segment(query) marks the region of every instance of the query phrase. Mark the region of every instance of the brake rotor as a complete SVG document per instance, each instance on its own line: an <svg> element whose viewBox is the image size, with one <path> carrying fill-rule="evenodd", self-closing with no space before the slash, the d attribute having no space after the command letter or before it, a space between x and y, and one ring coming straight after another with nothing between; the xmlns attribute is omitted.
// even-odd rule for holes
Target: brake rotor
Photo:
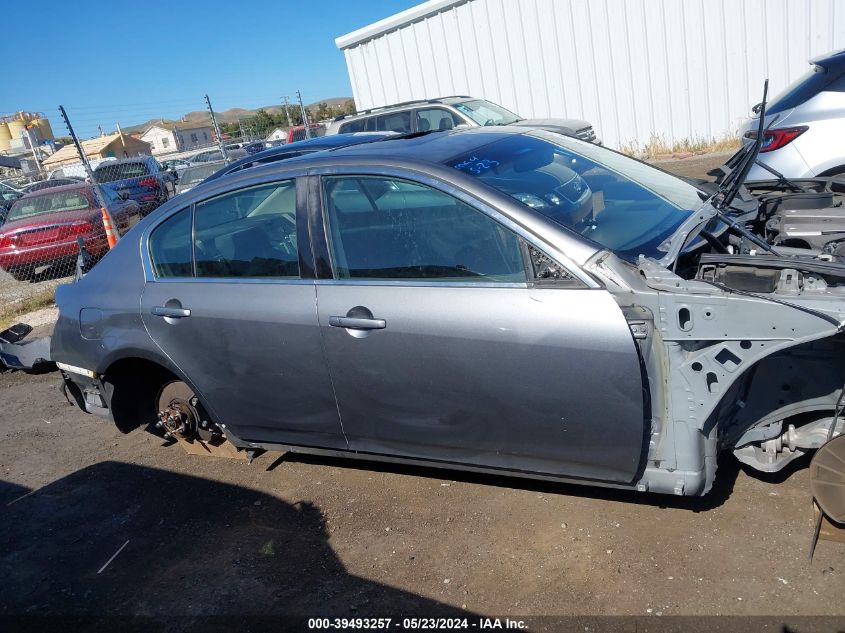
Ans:
<svg viewBox="0 0 845 633"><path fill-rule="evenodd" d="M164 386L159 395L157 404L158 412L158 422L157 426L165 431L165 436L178 434L186 438L191 438L195 436L200 418L200 413L197 408L198 402L195 395L187 384L181 381L173 381Z"/></svg>
<svg viewBox="0 0 845 633"><path fill-rule="evenodd" d="M841 435L829 441L818 449L810 464L810 482L812 494L822 512L832 521L839 523L845 523L845 435Z"/></svg>

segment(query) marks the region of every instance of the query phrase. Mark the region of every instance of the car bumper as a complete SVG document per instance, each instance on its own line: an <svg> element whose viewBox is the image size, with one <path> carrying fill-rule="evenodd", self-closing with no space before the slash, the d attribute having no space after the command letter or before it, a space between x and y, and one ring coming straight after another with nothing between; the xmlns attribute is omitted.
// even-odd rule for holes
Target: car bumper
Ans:
<svg viewBox="0 0 845 633"><path fill-rule="evenodd" d="M53 264L57 262L75 259L79 252L78 243L74 240L35 246L26 246L14 249L5 250L0 253L0 268L7 270L23 266L30 266L35 267ZM84 239L85 248L93 257L99 257L108 250L107 238L103 235Z"/></svg>

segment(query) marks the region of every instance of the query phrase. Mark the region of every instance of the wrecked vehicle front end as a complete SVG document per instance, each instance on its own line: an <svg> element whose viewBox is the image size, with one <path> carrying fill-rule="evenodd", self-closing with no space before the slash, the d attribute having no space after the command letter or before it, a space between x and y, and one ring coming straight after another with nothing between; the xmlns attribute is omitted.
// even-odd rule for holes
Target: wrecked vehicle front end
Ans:
<svg viewBox="0 0 845 633"><path fill-rule="evenodd" d="M627 316L648 378L651 407L651 430L646 467L637 489L699 495L709 490L715 477L717 453L731 449L740 461L763 472L777 471L825 441L845 375L845 334L845 287L831 286L820 280L820 274L798 268L770 268L753 256L733 257L731 264L717 263L718 257L708 256L692 279L683 278L652 260L643 258L635 267L604 251L587 264L587 269L603 280ZM774 290L764 294L742 290L745 280L767 278ZM845 282L845 266L836 265L838 278Z"/></svg>

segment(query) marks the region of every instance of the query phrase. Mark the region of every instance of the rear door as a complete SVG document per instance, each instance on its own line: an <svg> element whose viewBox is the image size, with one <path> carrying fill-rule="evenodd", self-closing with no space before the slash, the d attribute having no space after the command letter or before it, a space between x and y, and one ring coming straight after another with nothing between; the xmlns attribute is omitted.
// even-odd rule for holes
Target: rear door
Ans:
<svg viewBox="0 0 845 633"><path fill-rule="evenodd" d="M334 278L317 281L319 321L344 429L351 448L357 451L618 482L630 482L639 468L644 435L643 394L638 355L625 318L607 291L587 287L570 274L544 287L535 282L528 244L513 222L465 194L446 194L435 181L414 182L397 177L348 174L322 177L325 232Z"/></svg>
<svg viewBox="0 0 845 633"><path fill-rule="evenodd" d="M314 282L304 209L304 192L293 178L241 187L198 202L171 215L148 233L148 278L141 302L142 318L152 338L191 382L206 405L239 439L334 448L346 448L324 358L317 324Z"/></svg>

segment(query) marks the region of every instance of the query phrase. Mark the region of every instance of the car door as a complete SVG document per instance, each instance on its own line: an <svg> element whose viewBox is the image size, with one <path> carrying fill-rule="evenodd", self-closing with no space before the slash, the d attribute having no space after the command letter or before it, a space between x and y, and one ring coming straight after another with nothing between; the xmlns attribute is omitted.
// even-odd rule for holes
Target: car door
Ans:
<svg viewBox="0 0 845 633"><path fill-rule="evenodd" d="M607 290L588 287L565 272L557 282L537 283L532 262L546 257L505 216L466 195L446 193L436 181L415 182L392 176L347 175L323 175L320 218L325 222L326 248L332 262L333 278L316 282L319 320L342 422L351 449L361 452L617 482L631 482L640 466L645 434L643 392L638 353L625 318Z"/></svg>
<svg viewBox="0 0 845 633"><path fill-rule="evenodd" d="M173 214L148 232L148 278L141 302L142 318L152 338L192 383L204 403L229 430L244 440L339 448L346 448L325 363L316 318L315 291L307 231L298 230L298 206L304 205L295 178L247 186L202 200Z"/></svg>

